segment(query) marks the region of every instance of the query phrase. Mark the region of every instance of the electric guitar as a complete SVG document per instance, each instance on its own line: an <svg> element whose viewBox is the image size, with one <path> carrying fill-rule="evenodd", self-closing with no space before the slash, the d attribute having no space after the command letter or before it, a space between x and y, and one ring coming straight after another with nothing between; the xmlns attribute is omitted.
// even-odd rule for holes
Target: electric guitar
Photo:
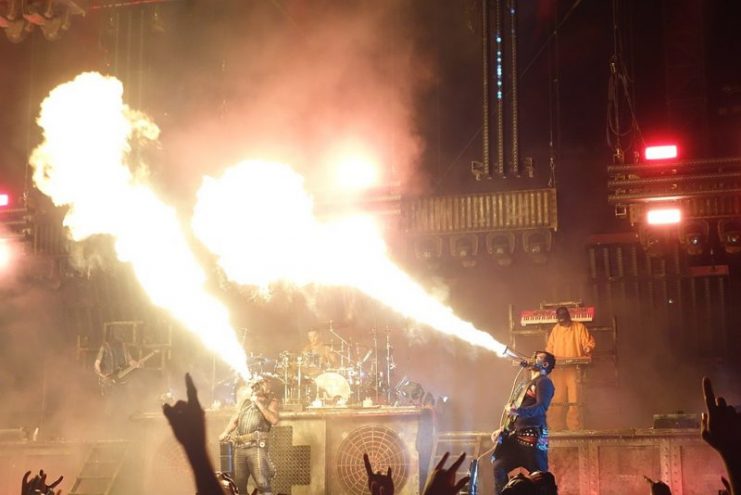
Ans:
<svg viewBox="0 0 741 495"><path fill-rule="evenodd" d="M504 455L509 446L511 441L510 437L514 431L514 425L518 415L512 413L509 409L520 407L532 383L532 380L524 380L514 387L510 399L507 403L510 406L503 413L500 422L500 427L495 438L493 435L494 446L476 458L472 460L469 469L468 495L478 495L479 487L478 472L480 460L491 453L492 461Z"/></svg>
<svg viewBox="0 0 741 495"><path fill-rule="evenodd" d="M532 380L524 380L515 388L509 402L507 408L503 413L502 419L500 423L501 427L495 440L495 446L492 454L492 458L497 458L502 455L509 445L510 437L515 430L514 426L518 416L510 411L513 408L519 408L522 404L532 384Z"/></svg>
<svg viewBox="0 0 741 495"><path fill-rule="evenodd" d="M115 385L125 383L128 375L147 361L160 351L158 350L154 350L142 358L134 365L119 369L104 377L99 377L100 386L105 389Z"/></svg>

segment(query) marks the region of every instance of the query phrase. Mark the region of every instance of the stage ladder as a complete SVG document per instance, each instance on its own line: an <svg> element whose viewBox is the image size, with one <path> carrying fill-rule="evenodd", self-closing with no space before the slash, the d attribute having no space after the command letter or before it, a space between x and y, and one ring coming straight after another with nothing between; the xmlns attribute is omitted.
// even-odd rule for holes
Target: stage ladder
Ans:
<svg viewBox="0 0 741 495"><path fill-rule="evenodd" d="M84 463L68 495L109 495L118 477L127 454L129 443L124 441L111 441L109 442L97 442L92 444Z"/></svg>

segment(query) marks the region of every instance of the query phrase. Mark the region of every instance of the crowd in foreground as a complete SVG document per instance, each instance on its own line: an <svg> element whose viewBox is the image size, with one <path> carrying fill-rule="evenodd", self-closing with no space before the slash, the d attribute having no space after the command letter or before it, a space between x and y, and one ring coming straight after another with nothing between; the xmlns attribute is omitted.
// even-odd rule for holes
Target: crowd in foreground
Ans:
<svg viewBox="0 0 741 495"><path fill-rule="evenodd" d="M184 449L194 476L198 495L232 495L237 489L227 476L217 474L207 453L206 440L205 413L199 402L196 389L190 376L186 374L187 401L178 401L175 405L163 405L163 410L176 438ZM719 492L729 495L741 495L741 415L721 397L715 397L711 381L706 376L702 383L707 412L702 413L701 438L719 453L726 467L727 477L721 478L724 489ZM456 480L456 474L466 457L462 453L450 466L446 467L450 455L446 452L431 474L424 489L424 495L452 495L461 491L469 481L468 475ZM502 493L508 495L557 495L557 484L553 474L546 472L527 473L521 470L512 476ZM61 495L62 491L56 488L62 481L62 476L47 485L47 474L42 470L32 478L29 470L22 479L21 495ZM366 453L364 459L370 495L393 495L395 491L390 469L375 472ZM671 488L664 483L650 481L650 495L671 495Z"/></svg>

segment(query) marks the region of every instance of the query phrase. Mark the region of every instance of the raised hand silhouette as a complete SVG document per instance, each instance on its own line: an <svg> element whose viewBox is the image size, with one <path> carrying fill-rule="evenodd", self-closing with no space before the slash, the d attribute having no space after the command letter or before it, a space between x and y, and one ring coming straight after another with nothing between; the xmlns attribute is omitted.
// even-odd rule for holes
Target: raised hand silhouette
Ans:
<svg viewBox="0 0 741 495"><path fill-rule="evenodd" d="M372 495L394 495L394 484L392 478L392 472L391 467L388 467L386 475L379 471L374 474L368 454L364 452L363 457L364 463L368 477L368 486Z"/></svg>
<svg viewBox="0 0 741 495"><path fill-rule="evenodd" d="M471 479L468 475L455 482L456 473L466 456L463 452L454 463L447 470L443 467L449 456L447 451L434 469L428 481L424 491L424 495L453 495L459 492L466 484Z"/></svg>
<svg viewBox="0 0 741 495"><path fill-rule="evenodd" d="M728 405L723 397L716 398L711 381L708 377L703 377L702 384L706 408L706 412L702 414L701 435L703 440L719 452L726 466L730 481L729 485L731 495L739 495L741 488L741 414L737 413L734 407Z"/></svg>
<svg viewBox="0 0 741 495"><path fill-rule="evenodd" d="M55 495L54 488L60 484L64 476L60 476L59 478L49 485L46 484L47 473L45 473L42 468L37 475L29 481L28 479L31 473L31 470L25 473L22 479L22 484L21 495ZM57 495L61 494L61 490L55 493Z"/></svg>
<svg viewBox="0 0 741 495"><path fill-rule="evenodd" d="M183 446L187 452L197 449L202 449L205 445L205 414L198 400L197 391L189 374L185 374L185 378L187 395L187 401L178 401L175 405L171 406L168 404L163 405L163 412L167 419L177 439Z"/></svg>

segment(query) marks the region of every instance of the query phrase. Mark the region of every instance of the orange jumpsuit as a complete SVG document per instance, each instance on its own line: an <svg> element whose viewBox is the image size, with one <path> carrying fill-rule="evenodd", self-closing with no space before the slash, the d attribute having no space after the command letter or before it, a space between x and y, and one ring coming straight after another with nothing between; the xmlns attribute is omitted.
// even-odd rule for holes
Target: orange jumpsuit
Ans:
<svg viewBox="0 0 741 495"><path fill-rule="evenodd" d="M585 325L580 322L571 321L569 325L562 325L558 323L552 328L547 340L546 351L556 355L556 366L550 375L555 387L555 393L548 414L548 425L554 431L567 429L572 431L582 429L582 421L580 403L581 387L577 368L573 366L558 366L558 360L564 358L586 357L590 355L596 344L594 337L590 334Z"/></svg>

